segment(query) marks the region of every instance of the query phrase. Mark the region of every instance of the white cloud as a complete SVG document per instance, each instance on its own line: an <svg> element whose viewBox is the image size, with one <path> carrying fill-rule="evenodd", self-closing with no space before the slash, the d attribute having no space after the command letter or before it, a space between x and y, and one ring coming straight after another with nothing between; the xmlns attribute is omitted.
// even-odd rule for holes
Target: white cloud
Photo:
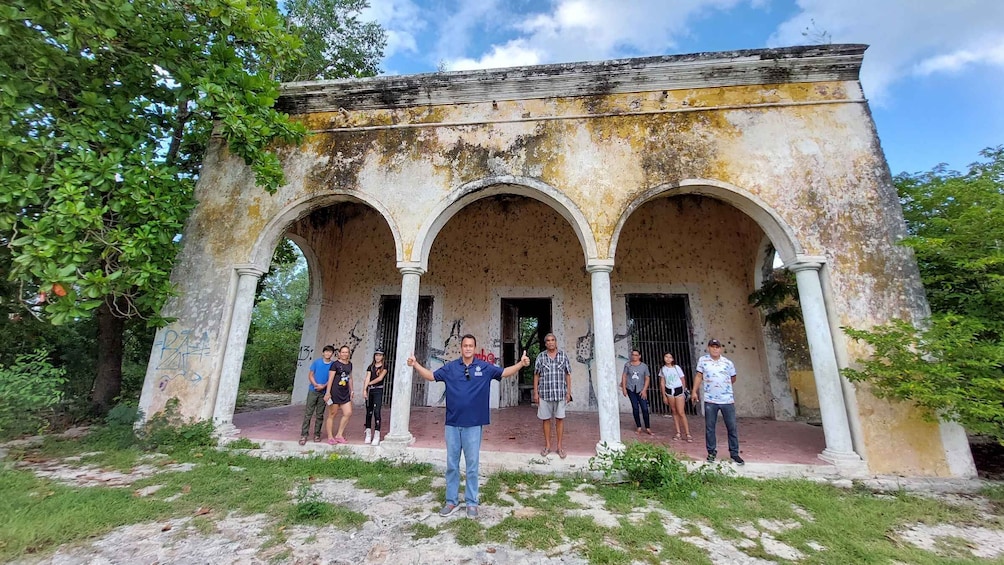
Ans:
<svg viewBox="0 0 1004 565"><path fill-rule="evenodd" d="M495 68L519 66L534 65L542 63L540 53L530 47L522 40L513 40L502 46L493 46L492 51L477 59L463 58L446 62L447 69L453 71Z"/></svg>
<svg viewBox="0 0 1004 565"><path fill-rule="evenodd" d="M480 57L455 60L449 65L451 69L485 68L499 66L606 59L633 54L650 54L667 52L676 46L678 38L686 36L689 32L689 23L716 10L726 10L742 3L760 6L764 0L678 0L670 4L662 0L555 0L549 12L526 15L512 26L521 35L501 45L493 45L489 51Z"/></svg>
<svg viewBox="0 0 1004 565"><path fill-rule="evenodd" d="M386 32L387 44L384 53L385 58L389 58L400 52L418 52L416 36L425 28L425 22L421 17L421 9L411 0L370 0L370 6L362 11L360 15L363 21L377 21Z"/></svg>
<svg viewBox="0 0 1004 565"><path fill-rule="evenodd" d="M506 27L506 19L513 16L500 8L500 0L479 0L471 2L461 2L456 6L451 7L448 14L441 17L437 16L437 21L442 22L438 25L436 44L434 51L435 62L448 61L467 51L471 42L472 35L478 32L477 27L484 24L496 27Z"/></svg>
<svg viewBox="0 0 1004 565"><path fill-rule="evenodd" d="M994 40L991 44L976 47L972 49L961 49L953 52L924 59L914 66L914 73L924 76L940 72L953 72L960 71L971 65L986 64L1004 66L1004 34Z"/></svg>
<svg viewBox="0 0 1004 565"><path fill-rule="evenodd" d="M957 70L976 64L1004 65L1004 3L999 0L840 0L796 0L801 13L781 24L768 43L772 45L806 44L805 29L825 31L833 43L866 43L871 45L866 53L861 78L865 91L872 100L880 104L884 102L893 83L911 75L922 75Z"/></svg>

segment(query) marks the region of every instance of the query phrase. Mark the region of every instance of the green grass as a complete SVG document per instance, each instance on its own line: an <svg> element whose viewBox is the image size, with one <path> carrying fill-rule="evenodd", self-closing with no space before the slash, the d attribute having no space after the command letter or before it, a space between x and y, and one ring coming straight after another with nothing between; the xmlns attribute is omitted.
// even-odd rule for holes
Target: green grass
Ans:
<svg viewBox="0 0 1004 565"><path fill-rule="evenodd" d="M411 526L412 538L413 540L426 539L434 537L439 533L437 529L420 522L417 522Z"/></svg>
<svg viewBox="0 0 1004 565"><path fill-rule="evenodd" d="M724 476L703 476L692 496L666 492L664 487L647 490L633 483L593 483L580 491L619 519L616 527L603 527L587 515L575 515L581 509L568 495L583 484L581 477L561 478L518 472L504 472L488 477L481 493L482 504L497 508L513 505L503 495L537 511L521 517L508 515L495 525L459 517L435 528L417 521L423 512L414 513L415 523L406 529L412 539L427 539L449 531L462 546L501 543L541 552L565 544L594 564L647 563L710 563L705 551L681 538L699 535L697 523L711 527L724 539L739 540L741 526L756 526L760 519L797 522L799 527L771 535L805 554L804 564L901 562L921 565L977 563L962 540L939 540L940 556L895 540L895 530L917 523L977 524L991 528L1004 528L1003 518L986 519L975 511L901 493L878 496L862 487L846 490L807 481L787 480L754 480ZM128 469L137 464L196 463L191 472L166 471L123 488L94 487L76 488L38 478L26 470L0 469L0 562L44 554L60 544L90 540L123 525L188 516L209 510L192 520L197 531L214 532L216 521L232 512L273 516L275 522L266 528L273 563L287 560L292 555L278 546L286 542L284 527L295 524L332 524L340 528L359 528L368 519L364 514L326 502L310 488L313 482L328 479L354 480L355 487L382 495L403 491L414 497L431 495L441 501L444 489L430 487L438 474L427 464L394 465L386 461L364 462L344 455L265 460L232 450L218 450L194 443L175 442L168 457L142 458L144 450L117 437L106 432L88 440L46 441L39 449L19 451L10 458L35 461L100 450L81 462L107 469ZM684 521L683 532L667 533L661 511L637 511L647 507L665 510ZM1000 512L1004 504L1004 485L994 485L981 492ZM134 490L151 485L164 485L155 495L134 497ZM778 561L759 546L742 551L749 555ZM795 507L808 511L813 520L801 518ZM821 553L811 549L810 541L828 548Z"/></svg>
<svg viewBox="0 0 1004 565"><path fill-rule="evenodd" d="M442 528L449 530L453 530L457 543L462 546L472 546L480 544L485 541L485 531L482 525L478 521L464 518L448 521Z"/></svg>
<svg viewBox="0 0 1004 565"><path fill-rule="evenodd" d="M28 554L42 552L57 544L81 540L105 533L119 526L161 519L176 514L172 505L150 498L137 498L132 495L132 489L118 489L94 487L74 488L37 478L32 473L2 469L0 473L0 561L4 562Z"/></svg>

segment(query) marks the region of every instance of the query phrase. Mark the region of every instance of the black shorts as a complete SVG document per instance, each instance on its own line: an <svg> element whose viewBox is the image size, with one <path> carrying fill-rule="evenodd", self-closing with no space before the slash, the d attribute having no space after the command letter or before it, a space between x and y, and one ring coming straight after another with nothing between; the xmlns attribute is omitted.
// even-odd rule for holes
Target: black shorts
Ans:
<svg viewBox="0 0 1004 565"><path fill-rule="evenodd" d="M351 394L348 387L341 387L336 385L332 387L331 395L334 404L341 405L351 401Z"/></svg>
<svg viewBox="0 0 1004 565"><path fill-rule="evenodd" d="M672 389L668 388L669 387L665 388L665 393L670 396L675 398L684 394L684 390L683 386L679 386L681 387L676 387Z"/></svg>

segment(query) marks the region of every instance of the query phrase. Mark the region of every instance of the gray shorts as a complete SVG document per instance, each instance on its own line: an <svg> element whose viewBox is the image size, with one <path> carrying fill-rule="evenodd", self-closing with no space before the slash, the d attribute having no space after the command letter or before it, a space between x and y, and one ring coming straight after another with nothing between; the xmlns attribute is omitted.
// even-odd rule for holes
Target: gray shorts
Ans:
<svg viewBox="0 0 1004 565"><path fill-rule="evenodd" d="M538 407L538 418L541 420L548 420L552 418L563 419L565 418L566 400L552 401L548 401L540 400Z"/></svg>

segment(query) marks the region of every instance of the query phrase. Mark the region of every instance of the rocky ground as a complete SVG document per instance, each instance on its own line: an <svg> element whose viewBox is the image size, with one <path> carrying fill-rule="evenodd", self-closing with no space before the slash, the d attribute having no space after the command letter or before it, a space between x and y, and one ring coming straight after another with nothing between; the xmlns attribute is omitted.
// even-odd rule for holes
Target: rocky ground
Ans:
<svg viewBox="0 0 1004 565"><path fill-rule="evenodd" d="M384 497L357 487L353 481L321 480L313 483L311 496L366 515L369 519L358 530L303 526L286 527L280 542L274 535L277 519L268 515L230 516L215 521L210 529L198 515L161 522L129 525L82 544L67 544L46 557L29 559L19 563L66 564L202 563L387 564L575 564L587 562L574 542L535 552L502 543L483 543L471 547L458 544L454 529L439 527L450 521L465 520L463 507L444 519L434 511L440 503L429 494L411 497L401 490ZM743 537L723 536L705 524L688 522L659 507L638 508L626 516L610 512L585 483L569 495L578 508L567 512L589 517L602 527L616 527L622 518L638 524L652 513L658 514L667 533L704 550L714 564L758 564L798 562L813 557L777 539L777 534L812 523L814 517L807 510L792 506L799 519L783 522L764 520L737 526ZM897 543L908 544L937 553L947 546L962 547L976 559L1004 559L1004 531L975 524L917 524L907 526L893 534ZM82 487L101 486L128 488L136 481L154 476L157 472L190 470L190 465L165 464L154 455L128 472L103 470L78 463L85 455L58 460L20 460L15 465L50 479ZM558 483L550 483L540 492L521 484L512 495L502 495L511 506L482 506L479 520L486 529L510 516L531 517L538 511L520 504L519 499L556 491ZM1004 477L1004 454L998 444L974 443L973 452L984 478L997 479ZM996 522L993 509L984 497L968 494L929 494L951 504L969 506ZM280 393L250 393L242 410L257 410L289 403L289 395ZM134 490L137 497L152 496L160 488L156 485ZM742 550L759 546L771 559L753 557ZM419 524L426 524L429 537L415 536ZM822 544L808 543L815 553L827 551ZM289 492L291 500L304 493ZM441 478L433 486L442 486Z"/></svg>
<svg viewBox="0 0 1004 565"><path fill-rule="evenodd" d="M200 563L389 564L525 564L570 564L587 563L573 542L536 552L494 542L465 547L457 543L453 530L435 531L447 521L466 520L462 507L445 519L433 511L439 504L431 495L409 496L401 490L384 497L357 487L352 480L321 480L312 484L312 497L364 514L369 518L357 531L328 527L293 526L283 530L283 541L274 541L275 519L267 515L227 516L208 528L194 516L122 527L88 543L64 545L50 556L28 560L21 563L68 564ZM705 550L709 559L715 564L769 564L777 561L753 557L741 550L758 546L780 561L797 563L810 556L776 539L777 534L813 522L813 515L804 509L792 506L798 520L781 521L763 520L737 526L743 537L737 540L720 534L703 523L690 523L659 507L638 508L626 515L611 513L602 499L590 493L590 484L584 483L569 496L578 507L568 513L589 517L602 527L616 527L622 518L637 524L652 513L658 514L667 533ZM973 525L913 524L894 534L898 542L937 552L949 538L967 548L975 558L994 559L1004 558L1004 531ZM84 487L98 485L126 487L161 470L186 471L185 465L158 465L153 454L129 473L79 466L80 456L60 460L18 461L17 466L53 480ZM538 511L518 503L519 495L535 497L557 491L558 483L549 483L539 490L521 484L513 492L518 496L502 495L511 507L481 507L481 524L488 528L511 515L530 518ZM936 495L949 503L974 506L989 518L994 512L985 499L974 495ZM134 491L135 497L152 496L159 488L155 485ZM429 526L430 537L414 536L418 524ZM807 544L817 553L827 549L817 542ZM293 500L299 493L288 493Z"/></svg>

